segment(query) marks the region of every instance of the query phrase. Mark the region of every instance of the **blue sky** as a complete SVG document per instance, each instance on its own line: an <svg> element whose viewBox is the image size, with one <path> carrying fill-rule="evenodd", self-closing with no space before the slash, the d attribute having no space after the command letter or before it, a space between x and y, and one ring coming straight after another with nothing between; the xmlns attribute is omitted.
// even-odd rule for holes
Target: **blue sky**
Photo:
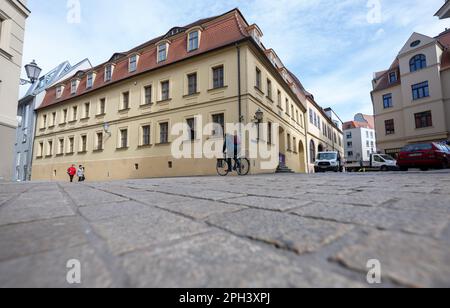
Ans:
<svg viewBox="0 0 450 308"><path fill-rule="evenodd" d="M74 0L28 0L32 14L28 21L24 55L24 64L35 59L45 72L67 59L73 64L88 57L94 66L105 61L115 52L128 50L148 40L165 33L175 25L184 25L201 18L217 15L236 7L242 11L249 23L257 23L264 33L263 43L269 48L274 48L286 66L298 76L307 90L314 94L318 102L324 107L333 107L344 121L352 119L356 112L372 113L370 94L373 72L385 69L389 66L402 46L414 31L433 36L450 27L450 21L440 21L432 15L443 5L444 0L247 0L164 0L78 0L81 6L81 23L67 23L67 4ZM381 10L380 19L370 23L366 17L379 2Z"/></svg>

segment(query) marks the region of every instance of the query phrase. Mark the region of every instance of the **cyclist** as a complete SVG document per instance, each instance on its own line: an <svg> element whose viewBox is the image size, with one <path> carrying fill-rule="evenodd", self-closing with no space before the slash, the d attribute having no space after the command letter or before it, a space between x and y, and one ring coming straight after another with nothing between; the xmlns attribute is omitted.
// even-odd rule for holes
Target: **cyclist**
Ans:
<svg viewBox="0 0 450 308"><path fill-rule="evenodd" d="M224 139L223 152L226 158L227 154L228 154L227 162L229 170L226 172L231 172L230 168L231 169L235 171L236 171L237 168L239 163L238 158L238 154L241 142L237 134L236 133L233 137L231 134L226 134ZM233 167L231 153L233 153L233 158L235 163Z"/></svg>

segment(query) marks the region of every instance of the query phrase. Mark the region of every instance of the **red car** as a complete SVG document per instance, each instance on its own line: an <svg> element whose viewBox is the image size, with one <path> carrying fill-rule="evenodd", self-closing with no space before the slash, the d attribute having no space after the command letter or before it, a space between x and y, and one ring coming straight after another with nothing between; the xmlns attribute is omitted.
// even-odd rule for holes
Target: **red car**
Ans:
<svg viewBox="0 0 450 308"><path fill-rule="evenodd" d="M442 169L447 168L450 160L450 152L449 148L445 145L437 143L423 143L419 144L414 144L405 146L401 151L398 157L397 163L401 171L406 171L410 168L420 168L423 172L431 168Z"/></svg>

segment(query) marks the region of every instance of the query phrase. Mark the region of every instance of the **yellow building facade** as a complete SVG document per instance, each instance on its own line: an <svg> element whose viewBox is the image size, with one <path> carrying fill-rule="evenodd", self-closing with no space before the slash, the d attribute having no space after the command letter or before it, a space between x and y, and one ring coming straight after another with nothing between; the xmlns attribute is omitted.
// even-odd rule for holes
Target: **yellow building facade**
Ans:
<svg viewBox="0 0 450 308"><path fill-rule="evenodd" d="M269 148L276 147L278 136L280 147L276 154L277 164L269 169L261 167L264 160L258 157L251 158L251 174L274 172L279 161L296 172L308 172L307 125L306 121L307 103L301 85L292 81L292 75L282 64L274 52L266 49L261 43L262 31L255 25L249 25L237 9L223 15L198 22L182 28L174 28L166 35L151 41L126 53L116 54L107 62L87 71L82 72L48 90L44 102L39 110L34 149L32 173L32 180L63 180L67 178L66 170L72 164L85 166L87 180L108 180L153 177L205 175L215 174L216 160L203 157L201 152L207 142L212 141L222 144L224 135L204 126L209 123L223 124L240 122L257 130L262 123L270 127L280 126L277 131L260 129L258 136L243 135L244 152L248 154L250 146L255 144ZM173 154L173 145L180 137L170 133L178 123L188 123L193 132L181 143L192 146L192 152L197 158L176 159ZM255 122L255 116L258 112L264 114L261 122Z"/></svg>

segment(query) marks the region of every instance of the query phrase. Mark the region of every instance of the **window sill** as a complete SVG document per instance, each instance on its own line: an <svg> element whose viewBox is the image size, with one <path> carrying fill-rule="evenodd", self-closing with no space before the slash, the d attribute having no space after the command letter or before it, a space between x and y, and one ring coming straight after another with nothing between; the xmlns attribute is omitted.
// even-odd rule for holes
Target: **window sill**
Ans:
<svg viewBox="0 0 450 308"><path fill-rule="evenodd" d="M430 98L430 96L425 96L420 98L414 99L413 97L412 102L424 101L423 100Z"/></svg>
<svg viewBox="0 0 450 308"><path fill-rule="evenodd" d="M169 145L172 143L170 142L163 142L165 143L160 143L154 144L157 146L164 146Z"/></svg>
<svg viewBox="0 0 450 308"><path fill-rule="evenodd" d="M274 102L272 98L268 96L266 96L266 98L269 102L273 104Z"/></svg>
<svg viewBox="0 0 450 308"><path fill-rule="evenodd" d="M64 155L66 155L70 156L76 154L73 152L69 152Z"/></svg>
<svg viewBox="0 0 450 308"><path fill-rule="evenodd" d="M228 86L220 86L222 87L213 88L206 91L209 93L217 91L221 91L222 89L222 91L228 88Z"/></svg>
<svg viewBox="0 0 450 308"><path fill-rule="evenodd" d="M119 108L118 113L123 114L123 113L127 113L132 109L128 108L123 108L125 109L120 109Z"/></svg>
<svg viewBox="0 0 450 308"><path fill-rule="evenodd" d="M64 123L60 123L59 126L62 127L67 125L67 124L65 121Z"/></svg>
<svg viewBox="0 0 450 308"><path fill-rule="evenodd" d="M283 111L283 109L281 105L277 105L277 108L282 111Z"/></svg>
<svg viewBox="0 0 450 308"><path fill-rule="evenodd" d="M72 124L73 124L77 122L77 120L72 120L67 123Z"/></svg>
<svg viewBox="0 0 450 308"><path fill-rule="evenodd" d="M102 114L98 114L97 113L96 118L101 118L105 116L107 114L105 113L100 113Z"/></svg>
<svg viewBox="0 0 450 308"><path fill-rule="evenodd" d="M49 129L53 129L55 126L56 125L51 125L47 128Z"/></svg>
<svg viewBox="0 0 450 308"><path fill-rule="evenodd" d="M86 121L90 119L90 117L86 117L79 119L82 121Z"/></svg>
<svg viewBox="0 0 450 308"><path fill-rule="evenodd" d="M44 157L42 156L36 156L36 159L42 159Z"/></svg>
<svg viewBox="0 0 450 308"><path fill-rule="evenodd" d="M153 146L152 144L147 144L149 145L140 145L139 144L138 149L142 149L154 147Z"/></svg>
<svg viewBox="0 0 450 308"><path fill-rule="evenodd" d="M423 127L422 127L417 128L416 126L415 130L421 130L434 129L435 128L432 124L431 126Z"/></svg>
<svg viewBox="0 0 450 308"><path fill-rule="evenodd" d="M56 157L61 157L65 154L61 153L60 154L56 154Z"/></svg>
<svg viewBox="0 0 450 308"><path fill-rule="evenodd" d="M141 109L147 109L152 107L153 105L153 103L145 103L147 104L142 104L138 107Z"/></svg>
<svg viewBox="0 0 450 308"><path fill-rule="evenodd" d="M88 152L86 151L78 151L78 154L85 154Z"/></svg>
<svg viewBox="0 0 450 308"><path fill-rule="evenodd" d="M53 157L53 155L46 155L45 158L49 158Z"/></svg>
<svg viewBox="0 0 450 308"><path fill-rule="evenodd" d="M129 149L128 145L127 147L117 147L116 150L119 151L124 151Z"/></svg>
<svg viewBox="0 0 450 308"><path fill-rule="evenodd" d="M93 153L99 153L104 151L104 149L97 149L93 150Z"/></svg>
<svg viewBox="0 0 450 308"><path fill-rule="evenodd" d="M254 87L257 92L262 95L264 95L264 92L261 90L262 89L257 86Z"/></svg>
<svg viewBox="0 0 450 308"><path fill-rule="evenodd" d="M196 93L187 94L182 97L184 98L191 98L196 97L200 95L200 92L194 92Z"/></svg>
<svg viewBox="0 0 450 308"><path fill-rule="evenodd" d="M169 99L161 100L157 101L157 104L167 104L173 100L170 98Z"/></svg>

